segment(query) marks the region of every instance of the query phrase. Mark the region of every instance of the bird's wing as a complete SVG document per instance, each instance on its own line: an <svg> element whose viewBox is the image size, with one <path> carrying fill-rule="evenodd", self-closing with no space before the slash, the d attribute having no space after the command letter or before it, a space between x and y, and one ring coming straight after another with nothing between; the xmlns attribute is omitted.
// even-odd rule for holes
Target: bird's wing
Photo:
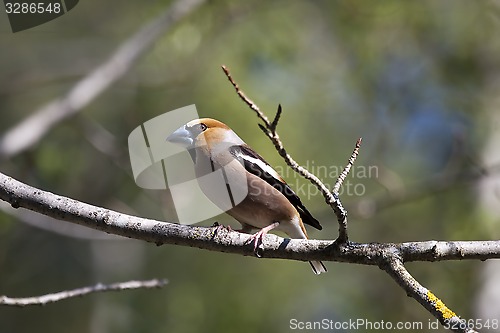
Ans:
<svg viewBox="0 0 500 333"><path fill-rule="evenodd" d="M318 220L316 220L302 203L300 198L297 195L275 170L256 152L253 149L246 145L235 145L230 147L230 151L233 156L242 162L247 171L259 177L265 181L283 194L298 211L303 222L319 230L323 230Z"/></svg>

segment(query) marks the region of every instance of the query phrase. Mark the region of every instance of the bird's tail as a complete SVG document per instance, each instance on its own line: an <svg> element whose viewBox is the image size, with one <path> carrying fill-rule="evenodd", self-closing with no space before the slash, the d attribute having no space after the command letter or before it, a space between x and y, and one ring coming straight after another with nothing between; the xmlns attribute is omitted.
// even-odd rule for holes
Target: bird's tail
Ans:
<svg viewBox="0 0 500 333"><path fill-rule="evenodd" d="M322 273L326 273L327 271L326 267L324 265L321 261L309 261L310 264L314 273L314 274L318 275Z"/></svg>

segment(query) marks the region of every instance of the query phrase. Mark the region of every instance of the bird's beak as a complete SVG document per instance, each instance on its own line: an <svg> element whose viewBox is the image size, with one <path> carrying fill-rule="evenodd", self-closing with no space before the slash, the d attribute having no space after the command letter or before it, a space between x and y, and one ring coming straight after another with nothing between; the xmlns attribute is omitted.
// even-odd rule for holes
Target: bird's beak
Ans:
<svg viewBox="0 0 500 333"><path fill-rule="evenodd" d="M169 135L166 140L169 142L178 144L183 146L186 147L192 146L193 142L193 139L190 132L187 130L185 125L179 128Z"/></svg>

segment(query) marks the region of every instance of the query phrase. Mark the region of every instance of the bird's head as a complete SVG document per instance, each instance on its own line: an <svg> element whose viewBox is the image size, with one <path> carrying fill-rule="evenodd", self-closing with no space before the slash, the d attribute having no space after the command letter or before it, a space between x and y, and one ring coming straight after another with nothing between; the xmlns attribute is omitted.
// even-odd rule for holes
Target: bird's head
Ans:
<svg viewBox="0 0 500 333"><path fill-rule="evenodd" d="M202 118L193 120L180 127L167 137L167 141L178 144L186 148L189 148L205 146L210 146L223 143L230 144L242 144L243 142L227 125L217 120L209 118Z"/></svg>

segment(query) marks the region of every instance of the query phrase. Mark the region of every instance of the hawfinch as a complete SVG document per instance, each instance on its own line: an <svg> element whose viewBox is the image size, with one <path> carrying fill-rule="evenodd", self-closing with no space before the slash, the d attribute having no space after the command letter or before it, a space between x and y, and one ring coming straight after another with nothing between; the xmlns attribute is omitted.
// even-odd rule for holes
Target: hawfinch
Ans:
<svg viewBox="0 0 500 333"><path fill-rule="evenodd" d="M321 231L322 226L310 213L302 203L300 199L273 168L257 153L252 149L234 132L222 122L208 118L192 120L169 135L167 141L179 144L186 148L193 159L196 177L203 192L214 204L234 218L242 225L241 232L249 232L253 229L261 229L249 239L254 242L254 251L256 251L263 238L272 229L283 231L291 238L308 239L303 222ZM217 183L202 180L208 175L217 170L223 170L223 179ZM321 261L310 261L314 274L320 274L326 272L326 268ZM230 194L231 200L226 200L228 190Z"/></svg>

